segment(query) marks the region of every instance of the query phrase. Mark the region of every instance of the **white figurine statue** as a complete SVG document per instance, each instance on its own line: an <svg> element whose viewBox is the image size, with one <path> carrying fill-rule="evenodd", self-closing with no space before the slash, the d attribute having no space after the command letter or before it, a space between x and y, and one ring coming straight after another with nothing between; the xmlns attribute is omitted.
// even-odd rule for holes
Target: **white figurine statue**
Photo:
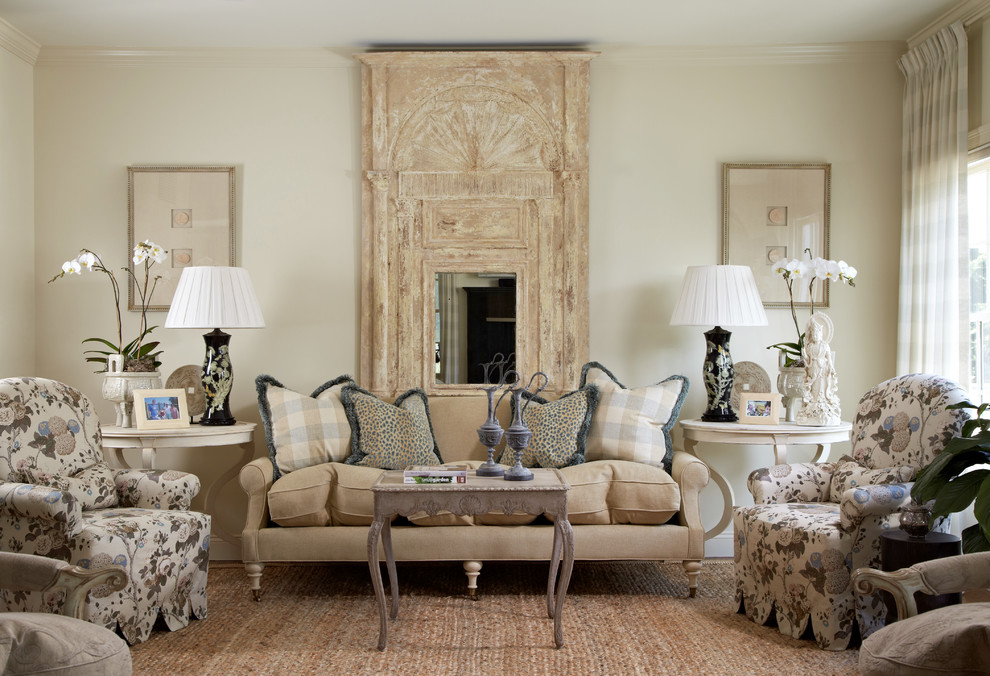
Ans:
<svg viewBox="0 0 990 676"><path fill-rule="evenodd" d="M841 414L833 355L829 343L833 334L833 325L831 319L823 313L815 312L808 321L802 354L805 364L805 376L802 406L796 417L796 424L811 426L829 426L841 424Z"/></svg>

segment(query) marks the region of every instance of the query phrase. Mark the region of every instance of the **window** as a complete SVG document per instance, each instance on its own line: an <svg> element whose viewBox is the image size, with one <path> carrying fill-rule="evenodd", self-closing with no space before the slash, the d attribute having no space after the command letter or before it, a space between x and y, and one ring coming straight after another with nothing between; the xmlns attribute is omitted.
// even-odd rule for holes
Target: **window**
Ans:
<svg viewBox="0 0 990 676"><path fill-rule="evenodd" d="M985 146L970 152L968 188L969 230L970 328L970 384L969 391L973 402L990 402L990 309L988 305L987 260L990 247L990 146Z"/></svg>

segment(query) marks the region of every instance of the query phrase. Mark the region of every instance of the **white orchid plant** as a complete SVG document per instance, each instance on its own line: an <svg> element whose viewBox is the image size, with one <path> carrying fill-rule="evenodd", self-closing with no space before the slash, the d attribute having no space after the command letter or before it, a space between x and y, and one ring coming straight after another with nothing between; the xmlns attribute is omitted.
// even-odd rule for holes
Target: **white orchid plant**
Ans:
<svg viewBox="0 0 990 676"><path fill-rule="evenodd" d="M139 279L129 267L122 268L134 284L140 299L141 311L140 325L137 338L124 345L120 306L120 286L113 270L106 267L98 254L88 249L82 249L77 257L62 264L62 271L48 282L53 282L67 275L81 275L83 271L105 273L112 287L116 324L116 342L98 337L83 339L83 343L95 342L110 349L92 349L84 352L86 362L106 364L107 356L121 355L124 371L153 371L161 365L158 358L162 351L155 351L159 344L157 341L143 342L155 327L147 326L147 311L160 275L151 277L151 267L166 260L167 251L147 239L135 246L132 259L136 270L140 265L143 269L143 279Z"/></svg>
<svg viewBox="0 0 990 676"><path fill-rule="evenodd" d="M787 285L791 315L798 337L797 342L783 342L772 345L766 349L778 349L783 356L785 367L796 366L803 366L802 352L805 336L798 321L794 298L794 283L806 281L810 299L810 313L814 314L815 285L818 280L840 282L854 287L857 270L842 260L837 261L811 256L811 250L806 248L807 260L782 258L775 264L774 273L782 277Z"/></svg>

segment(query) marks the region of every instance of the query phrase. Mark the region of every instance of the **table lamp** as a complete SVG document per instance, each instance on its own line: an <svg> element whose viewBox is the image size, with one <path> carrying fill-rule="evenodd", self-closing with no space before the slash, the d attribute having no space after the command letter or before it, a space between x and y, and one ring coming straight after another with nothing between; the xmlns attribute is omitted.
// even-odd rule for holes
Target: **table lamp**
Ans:
<svg viewBox="0 0 990 676"><path fill-rule="evenodd" d="M185 328L214 329L203 336L206 344L206 354L202 374L207 408L199 423L205 425L233 425L236 421L230 410L229 397L232 385L232 370L229 352L230 335L219 328L262 328L265 324L248 272L244 268L213 266L192 266L183 269L164 325L168 328Z"/></svg>
<svg viewBox="0 0 990 676"><path fill-rule="evenodd" d="M713 329L706 332L706 355L703 368L703 376L708 398L708 407L701 420L710 422L736 422L738 418L730 404L734 373L729 348L730 333L721 326L762 326L768 323L752 271L749 266L728 265L688 266L683 282L679 299L670 320L670 325L714 325Z"/></svg>

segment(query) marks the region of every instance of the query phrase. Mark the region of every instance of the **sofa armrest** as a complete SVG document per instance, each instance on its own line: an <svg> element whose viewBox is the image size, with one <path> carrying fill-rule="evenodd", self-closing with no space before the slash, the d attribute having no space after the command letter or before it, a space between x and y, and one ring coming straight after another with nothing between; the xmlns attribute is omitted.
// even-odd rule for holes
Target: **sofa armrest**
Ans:
<svg viewBox="0 0 990 676"><path fill-rule="evenodd" d="M254 460L242 467L239 474L239 483L248 497L248 502L244 527L242 533L242 557L245 562L255 562L259 561L257 542L259 530L267 527L270 519L267 496L274 482L274 468L270 458L262 457Z"/></svg>
<svg viewBox="0 0 990 676"><path fill-rule="evenodd" d="M63 591L65 596L61 611L63 615L83 620L87 594L95 587L105 584L108 591L120 591L127 585L128 575L121 566L109 566L94 570L85 569L60 560L35 555L0 551L0 588L15 591Z"/></svg>
<svg viewBox="0 0 990 676"><path fill-rule="evenodd" d="M121 506L157 509L180 510L188 510L192 500L200 491L200 481L196 475L179 471L163 470L126 469L114 471L114 480Z"/></svg>
<svg viewBox="0 0 990 676"><path fill-rule="evenodd" d="M680 502L679 517L681 525L688 527L691 532L689 548L692 556L704 557L704 538L705 530L700 515L700 495L702 490L709 482L711 473L707 465L695 456L676 449L673 453L671 475L678 485L680 490Z"/></svg>
<svg viewBox="0 0 990 676"><path fill-rule="evenodd" d="M0 487L0 513L8 513L15 519L20 518L39 521L45 530L57 530L67 539L76 535L82 530L82 510L80 502L71 494L50 487L19 483L1 482Z"/></svg>
<svg viewBox="0 0 990 676"><path fill-rule="evenodd" d="M914 482L868 485L847 489L838 499L840 506L840 528L847 533L859 529L864 520L869 517L886 517L892 515L910 502L911 498L910 493Z"/></svg>
<svg viewBox="0 0 990 676"><path fill-rule="evenodd" d="M852 579L854 591L866 596L879 589L890 592L895 600L899 620L918 614L914 593L939 594L956 593L990 587L990 552L982 552L927 561L892 572L886 572L870 568L861 568L854 571Z"/></svg>
<svg viewBox="0 0 990 676"><path fill-rule="evenodd" d="M794 463L777 465L752 471L747 478L747 486L754 499L755 504L772 504L794 502L828 502L831 479L835 468L834 463Z"/></svg>

